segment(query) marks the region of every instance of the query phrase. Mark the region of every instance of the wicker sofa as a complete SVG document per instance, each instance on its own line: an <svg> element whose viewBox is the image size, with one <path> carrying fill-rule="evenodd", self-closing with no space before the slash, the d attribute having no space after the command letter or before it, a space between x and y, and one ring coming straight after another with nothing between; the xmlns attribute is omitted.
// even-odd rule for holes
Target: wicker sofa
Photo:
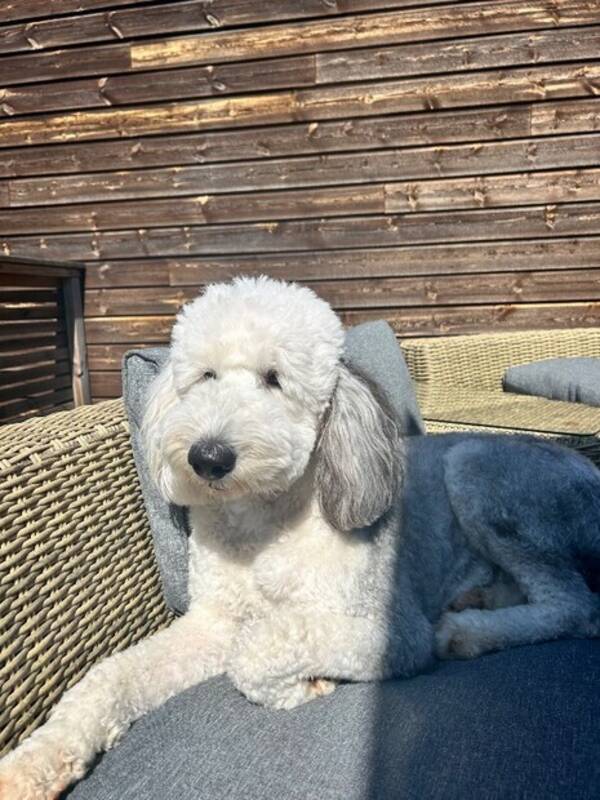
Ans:
<svg viewBox="0 0 600 800"><path fill-rule="evenodd" d="M162 599L160 583L152 551L150 533L129 443L128 428L121 399L0 427L0 752L5 752L37 727L66 688L74 683L97 660L144 637L166 625L172 617ZM600 409L522 397L507 397L500 392L500 376L507 365L558 355L600 355L600 329L581 331L474 336L404 342L403 347L429 429L434 432L456 429L525 430L559 438L599 460Z"/></svg>
<svg viewBox="0 0 600 800"><path fill-rule="evenodd" d="M429 433L453 430L516 431L551 438L579 450L600 465L600 408L503 392L502 377L507 367L548 358L583 356L600 357L600 328L584 329L469 335L423 339L414 339L403 342L403 351L415 384L420 407Z"/></svg>

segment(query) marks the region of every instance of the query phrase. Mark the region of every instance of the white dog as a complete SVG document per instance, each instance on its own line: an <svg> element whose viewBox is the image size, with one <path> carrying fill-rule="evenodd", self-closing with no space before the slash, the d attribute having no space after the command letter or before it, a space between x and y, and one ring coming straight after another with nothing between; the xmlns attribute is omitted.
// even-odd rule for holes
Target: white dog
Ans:
<svg viewBox="0 0 600 800"><path fill-rule="evenodd" d="M369 680L412 675L430 665L436 656L470 657L496 648L560 637L598 635L598 605L576 568L585 551L600 552L600 473L581 456L551 445L511 437L419 436L402 439L373 387L344 364L342 326L329 306L308 289L262 278L210 286L201 298L183 309L174 327L170 360L154 384L144 421L145 442L154 479L167 501L190 508L190 608L186 615L147 640L96 665L57 705L47 723L0 763L0 800L53 798L71 782L83 776L95 753L112 746L135 719L192 685L225 671L250 701L285 710L335 690L336 680ZM474 593L485 607L456 612Z"/></svg>

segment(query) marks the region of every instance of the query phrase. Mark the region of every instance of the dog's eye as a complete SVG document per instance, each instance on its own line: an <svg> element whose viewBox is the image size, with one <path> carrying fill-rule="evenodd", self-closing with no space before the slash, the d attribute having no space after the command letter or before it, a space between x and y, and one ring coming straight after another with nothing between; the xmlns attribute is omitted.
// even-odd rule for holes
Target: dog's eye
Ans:
<svg viewBox="0 0 600 800"><path fill-rule="evenodd" d="M264 375L265 383L269 386L275 388L281 389L281 385L279 381L279 376L275 370L270 370Z"/></svg>
<svg viewBox="0 0 600 800"><path fill-rule="evenodd" d="M202 374L202 379L205 380L216 379L216 372L213 370L207 370Z"/></svg>

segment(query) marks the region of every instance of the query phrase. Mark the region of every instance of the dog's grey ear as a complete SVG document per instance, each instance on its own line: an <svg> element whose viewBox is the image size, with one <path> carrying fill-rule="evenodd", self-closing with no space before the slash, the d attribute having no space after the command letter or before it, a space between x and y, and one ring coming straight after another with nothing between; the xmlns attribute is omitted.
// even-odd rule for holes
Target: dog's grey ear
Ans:
<svg viewBox="0 0 600 800"><path fill-rule="evenodd" d="M390 508L397 491L400 477L400 441L397 427L391 415L376 396L374 390L365 379L354 373L343 364L317 447L316 470L317 490L321 509L326 519L340 531L369 526Z"/></svg>

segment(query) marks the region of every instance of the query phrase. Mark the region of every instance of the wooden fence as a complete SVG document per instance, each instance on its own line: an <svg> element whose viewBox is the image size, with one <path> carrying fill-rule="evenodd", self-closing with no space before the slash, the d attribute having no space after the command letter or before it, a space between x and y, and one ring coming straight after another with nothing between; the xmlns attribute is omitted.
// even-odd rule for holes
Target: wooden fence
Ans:
<svg viewBox="0 0 600 800"><path fill-rule="evenodd" d="M120 392L119 361L129 347L167 341L175 310L207 282L239 274L265 273L308 282L338 309L347 323L385 317L400 336L600 325L600 0L493 0L453 2L427 0L183 0L179 3L125 0L0 0L0 253L86 263L86 328L93 395L100 399Z"/></svg>

